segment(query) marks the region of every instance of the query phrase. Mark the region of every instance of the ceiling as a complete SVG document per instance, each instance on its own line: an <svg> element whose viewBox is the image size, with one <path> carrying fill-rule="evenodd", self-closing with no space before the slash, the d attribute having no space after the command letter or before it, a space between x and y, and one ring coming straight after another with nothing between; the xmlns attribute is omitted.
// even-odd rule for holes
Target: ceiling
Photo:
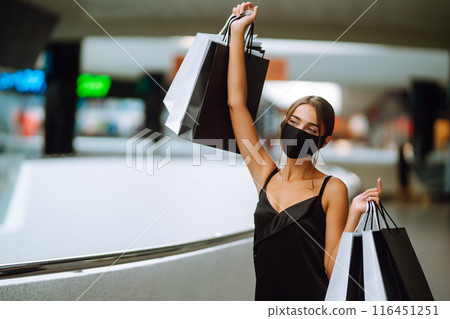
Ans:
<svg viewBox="0 0 450 319"><path fill-rule="evenodd" d="M52 34L52 40L80 39L87 36L105 35L104 31L79 7L82 6L109 34L117 36L149 36L194 35L198 32L218 33L237 1L219 0L157 0L22 0L60 15L60 20ZM342 37L339 41L373 43L450 49L450 0L378 0ZM335 41L375 0L284 0L280 1L268 0L259 0L256 4L260 6L255 31L263 38L285 38Z"/></svg>

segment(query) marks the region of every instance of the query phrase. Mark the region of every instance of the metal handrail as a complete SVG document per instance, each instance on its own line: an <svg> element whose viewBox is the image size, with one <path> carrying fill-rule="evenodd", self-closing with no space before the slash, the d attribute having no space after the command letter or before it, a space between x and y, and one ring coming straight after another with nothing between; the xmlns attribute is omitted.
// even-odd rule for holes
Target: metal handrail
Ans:
<svg viewBox="0 0 450 319"><path fill-rule="evenodd" d="M28 276L58 273L60 272L79 271L86 269L108 266L115 264L121 264L170 256L186 253L224 244L253 236L254 230L249 230L229 235L203 240L182 244L155 248L130 250L124 253L120 252L91 255L61 259L56 259L0 265L0 280Z"/></svg>

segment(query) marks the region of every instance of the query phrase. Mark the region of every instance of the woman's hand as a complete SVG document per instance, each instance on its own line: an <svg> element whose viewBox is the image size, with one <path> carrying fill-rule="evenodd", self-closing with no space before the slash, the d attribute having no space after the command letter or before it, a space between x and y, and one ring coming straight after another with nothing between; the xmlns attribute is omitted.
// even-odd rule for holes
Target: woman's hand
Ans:
<svg viewBox="0 0 450 319"><path fill-rule="evenodd" d="M382 186L381 179L380 177L377 181L377 188L374 188L368 189L364 192L355 197L352 202L350 209L350 214L355 214L357 218L358 217L366 211L367 204L366 201L374 201L379 205L380 196L382 192Z"/></svg>
<svg viewBox="0 0 450 319"><path fill-rule="evenodd" d="M258 6L254 6L251 2L242 2L242 3L233 8L232 13L237 17L241 17L239 16L243 15L246 10L252 10L252 14L243 16L239 19L234 21L231 25L231 29L234 30L239 30L243 31L248 26L252 24L256 18L257 13L258 9Z"/></svg>

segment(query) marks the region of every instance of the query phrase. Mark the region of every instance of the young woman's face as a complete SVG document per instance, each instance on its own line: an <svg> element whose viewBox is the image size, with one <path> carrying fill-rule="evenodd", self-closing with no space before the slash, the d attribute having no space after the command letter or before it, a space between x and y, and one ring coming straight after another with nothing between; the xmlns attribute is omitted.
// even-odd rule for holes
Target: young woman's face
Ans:
<svg viewBox="0 0 450 319"><path fill-rule="evenodd" d="M319 134L318 124L316 110L312 105L308 104L301 104L294 111L289 119L287 119L287 123L295 127L305 131L310 134L318 136Z"/></svg>

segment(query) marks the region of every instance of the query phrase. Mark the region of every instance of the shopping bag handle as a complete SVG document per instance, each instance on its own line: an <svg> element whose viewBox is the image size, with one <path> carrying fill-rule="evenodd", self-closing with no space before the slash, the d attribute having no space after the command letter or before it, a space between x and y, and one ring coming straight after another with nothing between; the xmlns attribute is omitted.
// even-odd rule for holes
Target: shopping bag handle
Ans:
<svg viewBox="0 0 450 319"><path fill-rule="evenodd" d="M361 219L355 231L355 232L360 233L363 231L372 230L381 230L382 226L380 224L379 218L377 212L377 207L375 202L373 201L366 201L366 210ZM389 226L387 224L383 222L385 228Z"/></svg>
<svg viewBox="0 0 450 319"><path fill-rule="evenodd" d="M230 15L226 22L224 26L218 34L219 35L223 35L222 41L226 42L227 46L229 46L231 35L230 29L233 22L239 19L243 16L248 15L249 15L253 12L250 10L246 10L241 16L237 17L233 14ZM245 39L246 52L251 53L252 48L253 44L254 22L246 29L244 40Z"/></svg>
<svg viewBox="0 0 450 319"><path fill-rule="evenodd" d="M386 214L394 225L397 230L398 230L398 227L394 221L388 213L380 201L379 204L380 202L379 208L380 214L382 217L384 221L387 226L388 229L390 229L390 228L385 217ZM375 204L376 206L376 203Z"/></svg>
<svg viewBox="0 0 450 319"><path fill-rule="evenodd" d="M388 217L395 227L396 230L398 230L398 227L394 221L388 213L380 201L379 205L374 201L366 201L366 211L362 214L358 224L354 232L357 233L362 233L362 231L371 230L381 230L382 228L380 224L380 220L384 224L384 228L387 228L390 232L391 228L385 216L387 215Z"/></svg>
<svg viewBox="0 0 450 319"><path fill-rule="evenodd" d="M223 32L225 32L225 34L228 32L232 22L233 22L238 19L242 17L242 16L249 15L252 13L252 10L245 10L245 12L239 17L237 17L233 14L230 15L226 22L224 26L218 34L218 35L222 35Z"/></svg>
<svg viewBox="0 0 450 319"><path fill-rule="evenodd" d="M231 14L225 24L221 31L217 34L221 36L224 31L228 31L229 28L231 24L231 20L237 17L233 14Z"/></svg>
<svg viewBox="0 0 450 319"><path fill-rule="evenodd" d="M377 206L376 202L372 201L370 201L369 204L371 207L371 230L381 230L381 228L377 211ZM376 229L374 226L374 220L375 218L375 223ZM385 227L388 227L386 223L385 222Z"/></svg>
<svg viewBox="0 0 450 319"><path fill-rule="evenodd" d="M365 227L365 225L367 221L369 210L370 210L369 203L370 202L366 201L366 209L364 213L361 216L357 226L355 229L354 233L361 233L362 231ZM363 221L364 223L364 228L361 227L363 227Z"/></svg>
<svg viewBox="0 0 450 319"><path fill-rule="evenodd" d="M380 200L379 204L380 202L379 206L376 202L372 201L373 211L373 215L377 221L379 229L381 229L378 221L380 215L382 218L382 220L384 224L389 231L391 230L391 228L388 223L385 216L387 215L395 227L396 230L398 230L398 227L394 221L388 213L382 204Z"/></svg>
<svg viewBox="0 0 450 319"><path fill-rule="evenodd" d="M366 210L367 212L367 218L366 218L363 230L365 231L368 230L374 230L373 221L374 214L375 212L375 208L373 204L373 201L370 201L366 200L366 203L368 207ZM371 227L367 228L367 223L370 219L370 226ZM380 229L380 226L377 218L377 222L378 230Z"/></svg>
<svg viewBox="0 0 450 319"><path fill-rule="evenodd" d="M250 53L249 57L251 57L251 51L253 46L253 39L254 27L254 23L252 23L248 29L247 32L245 40L247 51L246 51L249 55Z"/></svg>

